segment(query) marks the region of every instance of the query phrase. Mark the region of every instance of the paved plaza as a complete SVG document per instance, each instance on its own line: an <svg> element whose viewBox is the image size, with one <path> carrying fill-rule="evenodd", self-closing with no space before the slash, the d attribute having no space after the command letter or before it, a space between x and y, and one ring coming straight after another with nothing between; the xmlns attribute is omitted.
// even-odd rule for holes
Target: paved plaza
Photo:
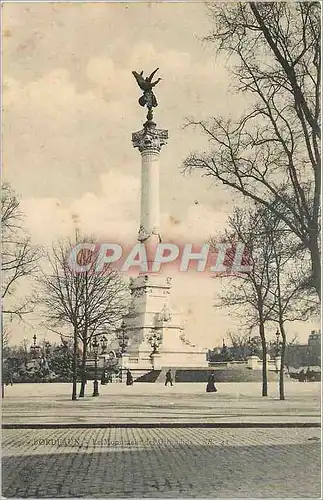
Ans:
<svg viewBox="0 0 323 500"><path fill-rule="evenodd" d="M70 401L71 384L19 384L7 387L2 409L3 424L99 424L150 424L171 423L175 424L190 423L234 423L238 424L265 423L307 423L311 424L320 422L320 383L303 383L286 381L286 401L279 401L277 383L269 383L269 396L265 398L261 397L261 383L218 383L218 393L205 393L205 384L193 383L184 383L166 387L162 384L149 384L139 383L129 387L123 384L109 384L105 386L99 386L100 396L96 398L92 397L93 386L91 382L87 384L86 397L77 401Z"/></svg>
<svg viewBox="0 0 323 500"><path fill-rule="evenodd" d="M122 498L126 497L167 498L171 497L210 498L215 497L248 498L320 498L320 432L319 428L303 429L191 429L114 429L45 429L39 430L5 429L3 435L3 471L2 492L4 497L58 498L63 497L103 497Z"/></svg>
<svg viewBox="0 0 323 500"><path fill-rule="evenodd" d="M70 384L23 384L6 387L6 396L3 402L3 466L2 493L4 497L59 498L67 497L154 498L241 498L296 498L320 498L320 430L317 426L320 421L320 384L313 383L301 384L290 381L286 383L286 401L278 401L276 384L269 384L269 397L261 398L261 384L218 384L218 393L209 395L205 391L205 384L178 384L173 387L166 387L162 384L135 384L132 388L118 383L100 387L100 397L92 398L92 382L87 385L86 397L77 401L70 401ZM284 428L285 423L305 425L309 427ZM220 424L232 424L238 428L220 428L215 425ZM264 428L250 428L252 424L264 424ZM174 424L177 428L160 428L166 424ZM27 425L42 426L47 428L23 428ZM202 428L207 422L215 428ZM110 424L117 426L110 428L98 427ZM74 427L81 424L87 427L82 429ZM118 423L129 427L118 428Z"/></svg>

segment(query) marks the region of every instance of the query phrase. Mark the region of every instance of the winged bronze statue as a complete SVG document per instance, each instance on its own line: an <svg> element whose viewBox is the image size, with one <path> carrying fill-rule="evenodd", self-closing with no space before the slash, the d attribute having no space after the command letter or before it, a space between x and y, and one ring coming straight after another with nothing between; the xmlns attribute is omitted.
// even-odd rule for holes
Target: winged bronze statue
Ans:
<svg viewBox="0 0 323 500"><path fill-rule="evenodd" d="M156 97L152 90L161 80L161 78L156 79L158 80L153 81L154 76L159 69L158 67L151 73L149 77L143 77L143 70L139 73L136 71L131 71L136 80L138 85L143 92L143 95L138 99L139 104L143 107L147 106L148 110L151 111L153 107L157 107L158 105Z"/></svg>

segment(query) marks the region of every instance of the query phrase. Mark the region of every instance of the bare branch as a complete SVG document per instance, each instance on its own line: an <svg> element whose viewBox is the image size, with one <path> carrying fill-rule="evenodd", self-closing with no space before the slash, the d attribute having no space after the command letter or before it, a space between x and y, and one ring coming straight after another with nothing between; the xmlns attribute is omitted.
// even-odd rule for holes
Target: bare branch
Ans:
<svg viewBox="0 0 323 500"><path fill-rule="evenodd" d="M211 4L208 8L216 29L206 39L215 44L218 52L223 52L232 57L233 64L231 68L236 91L245 93L250 104L249 109L234 121L216 117L206 121L188 120L189 125L199 128L209 139L210 151L206 153L191 153L184 163L184 170L200 169L205 176L213 177L225 186L260 204L273 213L300 242L310 256L312 264L310 284L320 296L320 203L321 181L320 130L320 63L321 57L320 6L318 2L252 2L233 4Z"/></svg>

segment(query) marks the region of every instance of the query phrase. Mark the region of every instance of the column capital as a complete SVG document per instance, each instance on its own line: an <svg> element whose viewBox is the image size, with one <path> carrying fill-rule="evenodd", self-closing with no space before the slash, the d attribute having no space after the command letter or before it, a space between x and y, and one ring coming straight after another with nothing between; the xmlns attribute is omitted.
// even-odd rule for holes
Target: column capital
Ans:
<svg viewBox="0 0 323 500"><path fill-rule="evenodd" d="M141 153L153 153L151 152L160 153L162 146L167 144L168 136L168 130L161 129L157 129L155 124L152 122L147 122L142 130L132 133L132 139L133 147L138 148Z"/></svg>

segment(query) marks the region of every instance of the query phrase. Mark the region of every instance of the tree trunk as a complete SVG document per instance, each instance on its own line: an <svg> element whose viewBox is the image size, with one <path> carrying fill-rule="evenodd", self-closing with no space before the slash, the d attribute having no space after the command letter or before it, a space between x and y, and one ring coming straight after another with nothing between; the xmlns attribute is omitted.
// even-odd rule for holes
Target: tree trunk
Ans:
<svg viewBox="0 0 323 500"><path fill-rule="evenodd" d="M81 375L81 386L80 390L79 397L84 397L85 393L86 379L86 363L87 351L86 336L83 340L83 349L82 356Z"/></svg>
<svg viewBox="0 0 323 500"><path fill-rule="evenodd" d="M263 356L262 365L262 396L267 396L268 394L267 370L267 349L265 335L264 323L262 319L260 319L259 326L259 333L261 338L262 346L262 352Z"/></svg>
<svg viewBox="0 0 323 500"><path fill-rule="evenodd" d="M3 319L3 315L1 318L1 359L1 376L2 394L2 398L6 397L5 396L5 391L4 376L3 357Z"/></svg>
<svg viewBox="0 0 323 500"><path fill-rule="evenodd" d="M310 241L310 250L312 266L312 271L313 283L316 290L318 294L319 298L321 298L321 258L319 248L316 237L312 237Z"/></svg>
<svg viewBox="0 0 323 500"><path fill-rule="evenodd" d="M280 322L280 331L282 336L281 357L281 363L279 377L279 388L280 400L285 400L284 389L284 367L285 361L286 341L286 335L283 322Z"/></svg>
<svg viewBox="0 0 323 500"><path fill-rule="evenodd" d="M77 356L78 340L77 333L76 329L74 329L74 333L73 356L73 361L72 368L73 372L72 377L72 400L76 400L77 398Z"/></svg>

